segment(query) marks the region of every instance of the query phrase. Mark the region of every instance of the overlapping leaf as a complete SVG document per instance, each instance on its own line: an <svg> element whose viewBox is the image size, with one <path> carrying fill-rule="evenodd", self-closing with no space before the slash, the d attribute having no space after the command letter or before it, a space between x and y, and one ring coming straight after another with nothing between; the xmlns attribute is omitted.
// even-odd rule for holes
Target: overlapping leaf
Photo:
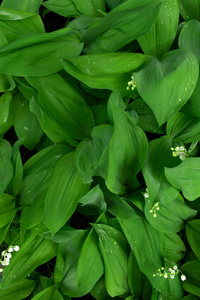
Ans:
<svg viewBox="0 0 200 300"><path fill-rule="evenodd" d="M4 73L9 75L22 76L43 76L51 74L59 71L63 68L59 58L67 58L71 57L78 56L82 50L83 45L78 34L69 28L65 28L49 33L34 33L25 35L18 39L6 45L0 49L0 73Z"/></svg>
<svg viewBox="0 0 200 300"><path fill-rule="evenodd" d="M185 160L178 166L173 168L165 168L165 174L168 181L176 188L182 190L182 192L185 198L190 201L193 201L200 196L200 191L198 181L199 183L200 177L199 169L200 167L200 158L198 157L190 157Z"/></svg>
<svg viewBox="0 0 200 300"><path fill-rule="evenodd" d="M76 168L74 164L73 153L69 153L61 159L56 166L51 181L50 186L46 195L45 202L45 207L44 222L50 230L52 235L53 236L68 220L71 217L75 210L81 197L87 192L90 186L89 184L83 184L82 178L80 174Z"/></svg>
<svg viewBox="0 0 200 300"><path fill-rule="evenodd" d="M90 87L94 88L103 89L110 89L117 92L126 90L127 83L130 79L132 71L136 69L143 64L147 57L146 55L138 53L107 53L103 54L95 54L80 56L79 57L66 60L64 59L62 60L63 66L67 72L76 78Z"/></svg>
<svg viewBox="0 0 200 300"><path fill-rule="evenodd" d="M73 144L75 139L82 140L89 135L94 126L94 119L92 113L90 109L83 98L75 88L65 81L63 77L58 74L54 74L48 76L35 78L31 77L27 79L30 84L38 91L39 95L38 104L41 108L48 116L62 127L66 138L69 142Z"/></svg>
<svg viewBox="0 0 200 300"><path fill-rule="evenodd" d="M179 13L178 0L165 0L161 5L156 21L149 31L144 35L138 38L138 41L142 49L145 54L149 54L155 56L159 58L167 52L168 52L173 41L176 35L179 18Z"/></svg>
<svg viewBox="0 0 200 300"><path fill-rule="evenodd" d="M179 49L167 53L159 60L153 56L144 68L134 74L137 86L137 90L143 99L150 107L154 113L159 125L163 124L178 111L180 110L183 105L187 102L193 91L197 82L199 71L198 63L196 57L190 51Z"/></svg>
<svg viewBox="0 0 200 300"><path fill-rule="evenodd" d="M83 31L82 36L85 44L84 53L90 53L113 52L118 50L135 39L147 32L153 24L155 22L159 7L162 1L158 0L144 0L146 1L138 0L131 1L127 1L123 3L115 8L110 12L99 22L97 24L94 28L90 28ZM149 10L151 10L151 14L148 14Z"/></svg>

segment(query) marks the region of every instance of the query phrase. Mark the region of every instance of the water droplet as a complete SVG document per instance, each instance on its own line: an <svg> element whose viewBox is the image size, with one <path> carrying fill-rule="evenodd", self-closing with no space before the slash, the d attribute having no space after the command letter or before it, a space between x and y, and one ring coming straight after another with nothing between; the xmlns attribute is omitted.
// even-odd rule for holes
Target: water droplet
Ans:
<svg viewBox="0 0 200 300"><path fill-rule="evenodd" d="M29 129L29 128L25 126L24 129L24 130L28 131Z"/></svg>
<svg viewBox="0 0 200 300"><path fill-rule="evenodd" d="M161 21L161 24L163 24L163 18Z"/></svg>
<svg viewBox="0 0 200 300"><path fill-rule="evenodd" d="M181 102L183 100L180 98L178 98L178 101Z"/></svg>

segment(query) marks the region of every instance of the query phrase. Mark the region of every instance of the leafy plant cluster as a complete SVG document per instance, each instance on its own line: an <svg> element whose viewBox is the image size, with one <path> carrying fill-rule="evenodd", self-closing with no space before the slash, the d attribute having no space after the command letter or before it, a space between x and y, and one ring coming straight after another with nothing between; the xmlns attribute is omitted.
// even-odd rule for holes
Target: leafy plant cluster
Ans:
<svg viewBox="0 0 200 300"><path fill-rule="evenodd" d="M200 0L37 0L2 0L0 8L0 212L1 271L0 299L68 300L78 298L103 300L118 299L135 300L178 299L191 300L200 299L200 148L198 142L200 138L200 86L199 73L200 51Z"/></svg>

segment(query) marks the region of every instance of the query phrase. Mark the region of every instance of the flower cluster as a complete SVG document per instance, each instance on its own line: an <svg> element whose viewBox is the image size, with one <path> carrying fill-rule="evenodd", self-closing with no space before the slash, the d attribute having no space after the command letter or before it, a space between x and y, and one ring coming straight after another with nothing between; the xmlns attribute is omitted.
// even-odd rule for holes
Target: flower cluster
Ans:
<svg viewBox="0 0 200 300"><path fill-rule="evenodd" d="M157 216L157 210L158 212L160 208L159 207L159 202L155 203L151 210L148 211L151 213L153 213L153 217L156 218Z"/></svg>
<svg viewBox="0 0 200 300"><path fill-rule="evenodd" d="M181 273L181 280L184 281L186 280L186 276L183 274L181 270L180 271L176 265L174 266L172 267L174 268L169 268L167 272L164 267L162 267L158 269L158 273L152 275L155 277L156 276L161 276L159 277L174 279L174 278L177 274Z"/></svg>
<svg viewBox="0 0 200 300"><path fill-rule="evenodd" d="M148 188L146 188L145 193L143 193L144 198L148 199L149 197Z"/></svg>
<svg viewBox="0 0 200 300"><path fill-rule="evenodd" d="M172 154L174 157L178 157L177 156L181 159L179 160L185 160L189 155L188 151L186 150L184 146L178 146L174 148L171 148L172 152L173 150Z"/></svg>
<svg viewBox="0 0 200 300"><path fill-rule="evenodd" d="M8 249L1 252L2 257L1 258L0 262L2 266L4 266L9 265L11 257L12 257L12 254L10 254L14 251L17 251L15 252L19 251L19 246L15 245L17 246L13 246L11 245ZM0 268L0 272L3 272L3 268Z"/></svg>
<svg viewBox="0 0 200 300"><path fill-rule="evenodd" d="M130 86L132 90L134 90L136 86L136 82L135 81L134 76L131 76L131 81L128 82L127 90L129 90Z"/></svg>

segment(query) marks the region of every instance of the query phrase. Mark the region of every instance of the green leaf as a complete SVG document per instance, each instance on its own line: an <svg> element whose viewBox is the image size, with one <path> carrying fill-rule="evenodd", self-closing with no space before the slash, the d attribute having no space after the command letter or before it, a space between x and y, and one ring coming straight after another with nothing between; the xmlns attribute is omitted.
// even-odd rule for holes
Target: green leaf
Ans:
<svg viewBox="0 0 200 300"><path fill-rule="evenodd" d="M99 246L103 257L105 272L105 282L108 293L111 297L117 297L115 296L125 297L129 294L128 277L128 258L127 254L128 250L128 245L123 234L116 229L110 226L102 224L93 224L93 227L99 236Z"/></svg>
<svg viewBox="0 0 200 300"><path fill-rule="evenodd" d="M105 278L106 277L102 276L90 292L91 296L98 300L111 300L114 299L110 296L109 295L106 289L105 282Z"/></svg>
<svg viewBox="0 0 200 300"><path fill-rule="evenodd" d="M200 127L200 119L198 119L185 113L178 112L167 122L167 126L166 131L167 135L171 136L171 137L181 141L184 143L190 143L198 141L200 138L199 125Z"/></svg>
<svg viewBox="0 0 200 300"><path fill-rule="evenodd" d="M52 236L67 222L74 212L82 196L88 192L90 185L88 184L83 184L82 178L80 174L76 168L74 164L73 153L69 153L60 160L56 166L50 184L45 200L45 207L44 222L51 231Z"/></svg>
<svg viewBox="0 0 200 300"><path fill-rule="evenodd" d="M56 300L55 296L56 290L56 286L52 286L50 287L49 287L45 289L32 298L32 300ZM56 299L60 300L59 298Z"/></svg>
<svg viewBox="0 0 200 300"><path fill-rule="evenodd" d="M15 87L15 83L13 79L10 75L2 74L1 72L0 77L0 92L12 91Z"/></svg>
<svg viewBox="0 0 200 300"><path fill-rule="evenodd" d="M143 99L141 97L137 99L130 103L126 109L126 111L133 110L136 112L139 117L138 123L137 124L143 131L153 133L161 134L165 133L165 129L164 126L159 127L158 123L152 111L149 106L145 103Z"/></svg>
<svg viewBox="0 0 200 300"><path fill-rule="evenodd" d="M3 0L1 4L1 7L4 8L9 8L22 11L26 11L35 13L39 13L39 8L42 3L42 0L27 0L23 1L13 0Z"/></svg>
<svg viewBox="0 0 200 300"><path fill-rule="evenodd" d="M110 89L117 92L121 91L125 91L127 87L127 83L130 79L132 71L136 69L143 64L147 57L146 55L138 53L107 53L103 54L102 53L98 54L94 54L81 56L74 58L66 60L62 58L62 63L65 70L73 76L82 82L90 87L94 88L103 89Z"/></svg>
<svg viewBox="0 0 200 300"><path fill-rule="evenodd" d="M12 159L11 157L13 168L13 175L11 180L6 190L6 191L14 196L17 196L21 186L23 178L23 166L20 152L19 148L20 148L23 142L23 140L18 140L18 142L17 140L13 146L12 157Z"/></svg>
<svg viewBox="0 0 200 300"><path fill-rule="evenodd" d="M149 147L145 164L142 171L148 190L150 202L150 205L154 206L154 202L164 202L162 203L170 202L175 199L179 195L179 191L169 184L165 176L164 171L164 167L167 166L171 167L177 165L177 160L179 164L179 159L172 156L172 152L170 148L172 147L172 139L166 136L162 137L154 140L149 143Z"/></svg>
<svg viewBox="0 0 200 300"><path fill-rule="evenodd" d="M51 259L56 255L57 249L57 245L51 241L38 236L36 235L41 233L41 228L35 228L34 232L29 235L29 236L23 244L18 252L13 255L12 259L9 265L4 268L2 283L2 287L6 288L11 285L19 282L26 277L39 266L45 263Z"/></svg>
<svg viewBox="0 0 200 300"><path fill-rule="evenodd" d="M55 167L60 159L64 156L72 151L72 149L64 145L54 145L46 148L34 155L24 164L24 176L22 184L20 191L20 201L21 205L27 205L31 204L36 197L48 189L50 184L51 178Z"/></svg>
<svg viewBox="0 0 200 300"><path fill-rule="evenodd" d="M6 288L0 288L0 297L5 300L16 299L14 300L19 300L24 299L30 295L36 284L36 282L32 280L29 280L25 279L17 283Z"/></svg>
<svg viewBox="0 0 200 300"><path fill-rule="evenodd" d="M13 173L13 169L11 161L12 148L9 142L3 139L0 139L0 195L4 192L10 181L11 181Z"/></svg>
<svg viewBox="0 0 200 300"><path fill-rule="evenodd" d="M74 160L76 167L82 176L85 183L92 182L92 176L100 176L106 178L107 174L108 162L108 148L111 137L113 133L113 127L108 125L103 124L96 127L92 130L90 137L83 140L77 147L74 154Z"/></svg>
<svg viewBox="0 0 200 300"><path fill-rule="evenodd" d="M66 59L71 57L78 56L82 50L83 46L81 42L78 34L69 28L64 28L59 30L48 33L35 33L27 34L23 36L15 41L6 45L0 49L0 73L5 73L9 75L22 76L43 76L51 74L59 71L63 69L62 65L59 58L64 58Z"/></svg>
<svg viewBox="0 0 200 300"><path fill-rule="evenodd" d="M10 103L12 99L12 94L9 92L7 92L3 94L0 98L0 125L1 125L5 124L8 120L9 116Z"/></svg>
<svg viewBox="0 0 200 300"><path fill-rule="evenodd" d="M98 17L102 15L100 11L105 11L105 1L103 0L88 0L84 2L83 1L75 0L71 0L74 4L76 6L77 10L81 12L81 14L86 15L93 17Z"/></svg>
<svg viewBox="0 0 200 300"><path fill-rule="evenodd" d="M13 196L4 193L4 194L1 195L0 202L0 228L2 228L4 227L12 221L15 215L17 210L15 208L15 200Z"/></svg>
<svg viewBox="0 0 200 300"><path fill-rule="evenodd" d="M77 209L80 213L87 215L100 215L105 211L106 211L107 206L105 201L104 199L104 195L102 191L99 186L100 185L98 185L93 188L86 194L80 199Z"/></svg>
<svg viewBox="0 0 200 300"><path fill-rule="evenodd" d="M190 201L193 201L200 196L199 184L200 176L199 170L200 166L200 158L196 157L190 157L182 161L182 162L179 166L172 168L165 168L165 175L168 181L176 188L182 191L183 194L186 199Z"/></svg>
<svg viewBox="0 0 200 300"><path fill-rule="evenodd" d="M140 271L137 261L134 256L132 251L131 251L129 256L128 267L128 280L131 292L133 296L133 300L136 299L149 300L149 296L151 293L152 287L149 281L145 275Z"/></svg>
<svg viewBox="0 0 200 300"><path fill-rule="evenodd" d="M1 31L9 43L14 41L16 40L25 34L34 33L44 33L45 31L44 26L42 20L39 15L39 14L34 13L25 11L21 11L17 9L7 8L3 8L1 5L0 10L0 25ZM7 73L4 71L2 71L2 73Z"/></svg>
<svg viewBox="0 0 200 300"><path fill-rule="evenodd" d="M171 261L176 262L180 261L185 255L186 249L186 248L182 240L179 236L178 234L172 233L166 233L164 234L165 242L165 258Z"/></svg>
<svg viewBox="0 0 200 300"><path fill-rule="evenodd" d="M156 21L149 31L144 35L138 38L138 41L144 53L158 57L158 58L168 52L176 36L177 29L179 18L179 13L178 0L165 0L161 5Z"/></svg>
<svg viewBox="0 0 200 300"><path fill-rule="evenodd" d="M86 237L86 232L82 230L71 230L67 232L65 232L65 241L60 239L59 246L59 250L63 260L64 265L63 270L61 266L60 272L63 277L62 283L61 281L60 286L60 287L63 294L68 295L71 297L77 297L81 296L82 292L78 287L76 278L77 266L80 255L80 253ZM59 233L59 237L62 233L57 232L53 238L53 239L57 237Z"/></svg>
<svg viewBox="0 0 200 300"><path fill-rule="evenodd" d="M51 11L60 15L64 17L74 17L74 18L81 15L81 14L77 9L73 2L74 1L68 0L49 0L45 2L42 5Z"/></svg>
<svg viewBox="0 0 200 300"><path fill-rule="evenodd" d="M200 297L200 260L192 260L188 262L181 266L181 270L186 277L186 280L182 283L183 289L192 294Z"/></svg>
<svg viewBox="0 0 200 300"><path fill-rule="evenodd" d="M194 20L191 20L186 23L181 31L178 42L179 46L179 48L181 48L189 50L193 52L197 58L199 63L200 63L200 48L198 38L200 31L200 22L196 20L192 19Z"/></svg>
<svg viewBox="0 0 200 300"><path fill-rule="evenodd" d="M54 74L44 77L29 77L28 82L38 91L39 95L38 105L51 119L57 123L62 127L66 137L69 142L73 142L74 139L78 139L81 140L88 136L94 126L94 119L92 113L90 109L83 98L79 93L79 90L77 90L68 82L62 77L58 74Z"/></svg>
<svg viewBox="0 0 200 300"><path fill-rule="evenodd" d="M189 0L179 0L179 7L181 16L187 21L191 19L196 19L200 21L200 4L198 0L193 0L187 1Z"/></svg>
<svg viewBox="0 0 200 300"><path fill-rule="evenodd" d="M170 232L176 233L182 230L185 226L185 222L195 217L197 212L185 204L182 198L180 196L178 197L172 201L167 203L163 203L159 202L159 211L156 212L156 217L154 217L154 211L152 214L151 211L152 207L148 201L149 200L146 200L145 207L145 215L147 219L152 226L158 230L163 231L161 232L172 233Z"/></svg>
<svg viewBox="0 0 200 300"><path fill-rule="evenodd" d="M80 291L80 296L82 296L90 292L90 291L103 274L104 270L104 268L100 250L99 251L98 241L98 237L93 228L90 231L83 244L80 254L77 267L77 273L76 275L78 287Z"/></svg>
<svg viewBox="0 0 200 300"><path fill-rule="evenodd" d="M20 93L14 97L15 105L14 127L16 133L18 138L23 140L23 144L25 147L31 151L34 149L39 142L43 134L43 131L40 126L36 117L29 109L29 104Z"/></svg>
<svg viewBox="0 0 200 300"><path fill-rule="evenodd" d="M198 63L196 57L190 51L183 49L179 49L168 52L159 60L153 56L146 65L140 70L134 74L136 82L137 89L142 98L147 103L154 113L157 120L160 126L166 122L171 117L186 103L192 94L198 79L199 71Z"/></svg>
<svg viewBox="0 0 200 300"><path fill-rule="evenodd" d="M138 186L138 181L136 177L137 174L141 169L143 165L146 158L147 146L147 139L145 134L139 127L135 125L131 117L126 112L119 108L114 104L114 97L112 100L110 97L110 106L112 110L114 122L114 130L109 146L108 176L106 182L108 189L112 192L118 194L122 194L129 188L134 188Z"/></svg>
<svg viewBox="0 0 200 300"><path fill-rule="evenodd" d="M200 235L200 220L198 219L194 220L192 220L187 223L186 230L186 235L189 243L193 251L198 259L200 259L200 249L199 245Z"/></svg>
<svg viewBox="0 0 200 300"><path fill-rule="evenodd" d="M183 112L187 114L189 114L197 118L200 118L200 105L199 101L200 93L200 76L198 80L198 81L193 93L190 98L187 102L183 107L181 110Z"/></svg>
<svg viewBox="0 0 200 300"><path fill-rule="evenodd" d="M146 1L138 0L134 0L132 1L127 1L115 8L100 20L95 27L87 29L83 31L82 36L85 44L84 53L90 53L115 52L127 44L134 40L148 31L155 21L161 2L160 0L144 0ZM149 10L151 10L151 14L148 14Z"/></svg>

